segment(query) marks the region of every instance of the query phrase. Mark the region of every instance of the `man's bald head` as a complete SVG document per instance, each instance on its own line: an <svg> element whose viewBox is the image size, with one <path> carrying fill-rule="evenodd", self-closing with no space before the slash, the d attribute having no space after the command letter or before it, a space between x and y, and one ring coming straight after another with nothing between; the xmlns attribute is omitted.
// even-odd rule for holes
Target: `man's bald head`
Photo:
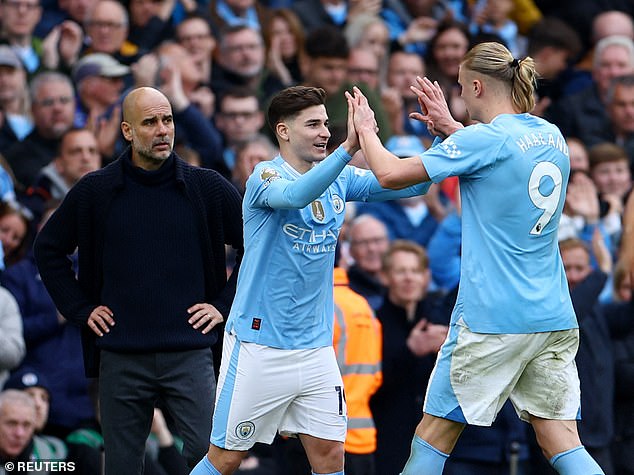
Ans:
<svg viewBox="0 0 634 475"><path fill-rule="evenodd" d="M157 89L150 87L140 87L131 91L125 98L122 105L123 109L123 121L128 122L133 121L134 114L139 112L139 107L140 105L154 101L158 104L163 102L169 105L169 101L165 95Z"/></svg>

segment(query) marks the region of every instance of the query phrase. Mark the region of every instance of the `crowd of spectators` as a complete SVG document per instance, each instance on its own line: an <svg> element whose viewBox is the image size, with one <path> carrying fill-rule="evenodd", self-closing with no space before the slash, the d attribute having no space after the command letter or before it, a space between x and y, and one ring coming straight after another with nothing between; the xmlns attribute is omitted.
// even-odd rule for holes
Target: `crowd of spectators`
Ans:
<svg viewBox="0 0 634 475"><path fill-rule="evenodd" d="M0 390L10 375L38 374L50 402L44 424L33 419L39 408L16 392L36 383L11 384L0 396L0 461L32 456L33 446L43 442L42 430L55 442L55 459L66 460L78 431L98 426L88 380L82 373L80 331L58 312L39 277L30 246L41 224L80 178L116 160L127 146L120 130L123 98L133 87L152 86L163 92L172 105L176 130L175 151L193 165L217 170L241 191L254 165L277 154L264 118L269 98L287 86L301 83L326 90L332 149L345 137L346 107L344 92L357 84L374 108L381 138L395 155L408 156L423 152L434 140L424 125L408 116L419 107L409 86L422 75L440 83L455 119L469 123L457 78L462 55L478 41L503 42L517 58L533 56L539 76L535 113L559 126L570 150L571 174L559 236L569 282L582 333L578 362L582 388L581 439L610 475L634 475L633 370L634 359L630 284L618 260L623 213L632 188L634 172L634 3L627 1L455 0L0 0L0 302ZM383 333L383 383L370 402L377 424L377 474L397 474L405 461L437 347L444 334L460 276L460 198L456 180L434 185L427 196L391 202L351 206L338 245L338 265L346 269L351 289L365 297L381 322ZM490 432L466 433L456 449L454 473L469 473L465 467L474 466L484 475L514 463L524 475L549 473L525 428L504 411ZM271 450L257 451L243 463L242 473L275 475L273 460L288 441L280 439ZM2 430L11 408L29 436L15 443ZM414 269L414 293L408 296L394 268L401 259ZM157 473L172 473L163 465ZM544 140L533 135L526 142Z"/></svg>

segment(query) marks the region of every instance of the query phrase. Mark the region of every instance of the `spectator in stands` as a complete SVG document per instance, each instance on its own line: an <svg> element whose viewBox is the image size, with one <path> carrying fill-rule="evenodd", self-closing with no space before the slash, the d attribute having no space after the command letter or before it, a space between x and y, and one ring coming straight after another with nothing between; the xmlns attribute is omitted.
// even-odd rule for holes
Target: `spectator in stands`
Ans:
<svg viewBox="0 0 634 475"><path fill-rule="evenodd" d="M239 26L246 26L255 30L261 31L264 24L266 24L270 16L270 10L262 3L255 0L211 0L209 3L210 23L213 29L216 34L229 27Z"/></svg>
<svg viewBox="0 0 634 475"><path fill-rule="evenodd" d="M589 173L590 167L588 154L588 150L581 139L574 137L567 137L566 142L568 146L571 167L571 171L583 171Z"/></svg>
<svg viewBox="0 0 634 475"><path fill-rule="evenodd" d="M9 291L0 286L0 390L9 376L9 371L18 366L24 357L26 350L23 333L22 321L17 303Z"/></svg>
<svg viewBox="0 0 634 475"><path fill-rule="evenodd" d="M300 20L291 10L282 8L273 10L270 18L263 28L262 32L266 50L266 72L262 87L264 97L270 97L285 87L301 83L302 79L300 67L300 55L303 54L305 37Z"/></svg>
<svg viewBox="0 0 634 475"><path fill-rule="evenodd" d="M75 114L74 125L81 128L88 127L94 132L98 142L98 151L105 159L105 163L110 163L122 150L122 145L117 146L117 142L120 138L119 126L121 114L121 104L124 87L124 79L129 76L130 68L120 63L113 57L104 53L91 53L81 58L73 68L72 77L77 93L77 108Z"/></svg>
<svg viewBox="0 0 634 475"><path fill-rule="evenodd" d="M7 45L0 45L0 153L2 153L17 141L23 139L31 132L33 125L30 115L30 102L28 94L25 71L19 58L13 50Z"/></svg>
<svg viewBox="0 0 634 475"><path fill-rule="evenodd" d="M40 39L33 36L34 28L40 20L42 13L42 8L40 0L3 0L0 4L0 31L2 42L9 44L20 58L28 74L31 75L35 74L41 66L42 43Z"/></svg>
<svg viewBox="0 0 634 475"><path fill-rule="evenodd" d="M634 391L631 390L634 386L634 331L630 330L613 335L612 343L614 352L615 378L615 439L612 444L615 473L622 475L634 475ZM625 306L626 318L631 321L633 311L632 296L632 286L624 261L618 261L614 271L614 298L615 302L604 306L604 311L608 320Z"/></svg>
<svg viewBox="0 0 634 475"><path fill-rule="evenodd" d="M250 89L235 87L226 91L219 99L217 112L215 118L216 125L222 134L224 141L224 147L223 156L225 163L231 171L235 165L235 155L237 147L256 137L264 124L264 114L260 108L257 95Z"/></svg>
<svg viewBox="0 0 634 475"><path fill-rule="evenodd" d="M387 87L381 93L383 106L390 118L393 134L398 135L416 135L422 138L428 145L432 143L432 138L424 124L409 117L410 112L419 110L416 94L410 89L417 76L425 76L425 65L422 57L416 53L403 51L395 51L390 55L386 79Z"/></svg>
<svg viewBox="0 0 634 475"><path fill-rule="evenodd" d="M81 25L83 25L94 6L99 0L69 0L61 2L60 9L66 13L70 19Z"/></svg>
<svg viewBox="0 0 634 475"><path fill-rule="evenodd" d="M380 80L380 65L378 56L367 48L352 48L349 53L347 65L348 71L348 81L356 86L365 85L377 93L379 92Z"/></svg>
<svg viewBox="0 0 634 475"><path fill-rule="evenodd" d="M581 410L582 418L579 424L579 431L581 440L586 449L598 463L607 475L614 474L610 445L614 436L614 410L613 406L614 386L614 365L609 326L600 308L598 299L612 268L612 259L599 234L593 240L594 256L600 266L594 271L591 265L590 251L585 243L577 239L560 241L560 249L573 304L579 325L580 337L579 349L575 359L579 373L581 388Z"/></svg>
<svg viewBox="0 0 634 475"><path fill-rule="evenodd" d="M213 61L213 53L216 48L216 41L211 31L209 24L205 18L200 16L192 16L186 18L176 26L175 38L187 51L191 56L196 66L199 70L204 83L209 84L211 80Z"/></svg>
<svg viewBox="0 0 634 475"><path fill-rule="evenodd" d="M309 34L314 30L326 26L336 27L340 30L357 15L364 13L378 14L381 8L381 2L376 0L363 0L352 2L346 2L342 0L299 0L292 3L290 8L296 13L305 28Z"/></svg>
<svg viewBox="0 0 634 475"><path fill-rule="evenodd" d="M101 168L102 160L94 133L88 129L78 129L72 128L62 136L58 153L55 159L40 172L33 185L27 189L27 196L22 199L28 207L34 214L35 223L39 223L40 219L44 212L45 205L51 199L61 201L70 189L78 180L86 174Z"/></svg>
<svg viewBox="0 0 634 475"><path fill-rule="evenodd" d="M347 117L347 109L344 92L352 90L352 86L347 77L347 65L349 50L346 39L338 28L331 26L327 26L316 29L307 36L305 54L302 58L301 67L305 85L323 88L327 92L326 107L328 113L330 126L345 126ZM374 110L379 129L379 135L383 140L387 140L391 134L389 122L383 109L379 95L367 87L361 86L360 88L366 95Z"/></svg>
<svg viewBox="0 0 634 475"><path fill-rule="evenodd" d="M528 36L527 55L533 58L539 77L537 87L538 102L533 114L543 116L550 105L561 97L563 83L561 76L572 61L576 59L581 49L581 42L578 35L573 28L566 23L554 17L545 17L532 27Z"/></svg>
<svg viewBox="0 0 634 475"><path fill-rule="evenodd" d="M609 36L599 41L596 46L594 52L592 72L593 81L592 85L575 94L564 97L546 111L546 117L558 126L564 136L572 136L580 138L586 143L590 137L600 134L608 123L606 106L608 102L608 92L611 81L616 77L634 73L634 43L632 39L622 36Z"/></svg>
<svg viewBox="0 0 634 475"><path fill-rule="evenodd" d="M232 182L243 196L244 193L246 181L251 174L254 168L259 162L273 159L279 152L267 136L259 134L236 146L235 160L235 164L232 171Z"/></svg>
<svg viewBox="0 0 634 475"><path fill-rule="evenodd" d="M591 146L605 142L613 142L624 148L629 158L629 168L634 174L634 74L631 73L626 75L615 77L611 82L607 92L606 99L607 116L599 129L592 131L583 138L587 146Z"/></svg>
<svg viewBox="0 0 634 475"><path fill-rule="evenodd" d="M3 248L5 269L19 262L24 256L30 244L29 233L32 216L31 212L16 202L0 202L0 239Z"/></svg>
<svg viewBox="0 0 634 475"><path fill-rule="evenodd" d="M4 472L7 462L17 463L44 459L54 461L53 455L43 447L36 446L33 439L36 421L36 411L34 399L25 392L13 389L0 392L0 461ZM38 448L43 448L42 453L38 454Z"/></svg>
<svg viewBox="0 0 634 475"><path fill-rule="evenodd" d="M472 11L472 21L470 27L470 31L473 36L480 34L490 34L497 35L512 53L514 57L523 57L525 52L521 45L521 41L517 24L511 18L511 14L514 7L514 0L487 0L484 2L476 2Z"/></svg>
<svg viewBox="0 0 634 475"><path fill-rule="evenodd" d="M243 86L258 92L264 71L265 61L265 51L263 39L259 31L248 26L238 25L226 29L221 32L219 38L219 48L217 56L217 62L212 72L212 90L219 96L224 94L227 89L236 86Z"/></svg>
<svg viewBox="0 0 634 475"><path fill-rule="evenodd" d="M126 10L120 2L113 0L101 0L96 3L86 18L84 25L87 36L90 41L85 53L105 53L111 55L120 62L126 65L132 64L145 52L127 40L129 32L129 18Z"/></svg>
<svg viewBox="0 0 634 475"><path fill-rule="evenodd" d="M47 382L45 386L51 397L50 421L53 431L63 437L86 420L94 418L94 414L87 390L88 382L83 373L81 354L80 328L74 325L69 325L66 319L59 313L46 290L38 272L32 252L29 252L26 257L16 264L8 268L2 275L2 283L14 297L19 305L27 348L27 354L20 367L29 369L33 373L40 374ZM55 209L50 208L44 219Z"/></svg>
<svg viewBox="0 0 634 475"><path fill-rule="evenodd" d="M349 45L351 49L363 49L370 50L377 58L379 62L381 77L383 77L389 56L389 49L390 45L388 28L383 19L379 16L370 12L364 12L355 16L345 27L343 31Z"/></svg>
<svg viewBox="0 0 634 475"><path fill-rule="evenodd" d="M589 152L590 170L590 175L598 191L601 203L600 215L607 232L614 236L613 241L618 241L620 236L622 215L626 199L633 185L628 158L624 149L615 144L607 142L602 144L598 144L590 148Z"/></svg>
<svg viewBox="0 0 634 475"><path fill-rule="evenodd" d="M601 220L601 212L599 198L596 186L592 180L585 172L578 171L571 174L566 192L565 202L558 230L558 237L559 241L571 238L579 238L590 246L594 233L598 229L606 242L608 249L613 249L613 244Z"/></svg>
<svg viewBox="0 0 634 475"><path fill-rule="evenodd" d="M460 96L460 86L458 82L458 75L460 64L470 45L471 37L466 26L459 22L451 20L440 23L434 36L430 39L427 53L425 57L425 62L427 69L427 76L433 81L438 81L442 88L450 108L451 113L455 120L462 122L467 121L467 111L463 100Z"/></svg>
<svg viewBox="0 0 634 475"><path fill-rule="evenodd" d="M144 51L149 51L153 49L163 41L173 38L173 28L171 20L177 2L171 0L158 2L150 0L128 0L127 5L130 23L130 27L127 40Z"/></svg>
<svg viewBox="0 0 634 475"><path fill-rule="evenodd" d="M382 266L382 259L389 246L389 239L387 227L381 220L369 215L358 215L350 224L348 229L349 249L350 256L354 259L354 264L347 270L351 289L365 297L374 311L381 306L385 292L385 289L380 279L380 274Z"/></svg>
<svg viewBox="0 0 634 475"><path fill-rule="evenodd" d="M30 185L43 167L49 164L56 155L61 136L73 125L75 106L75 102L72 82L68 77L56 72L44 72L36 76L31 82L30 86L31 108L34 124L34 130L23 140L14 144L6 151L5 156L16 178L16 188L24 189Z"/></svg>
<svg viewBox="0 0 634 475"><path fill-rule="evenodd" d="M163 77L169 69L178 70L180 81L184 94L190 101L209 121L214 116L215 99L214 95L208 86L208 79L204 77L202 71L197 65L194 56L190 54L188 50L177 42L171 41L165 41L156 50L160 60L160 67L158 75ZM165 82L168 78L160 78Z"/></svg>
<svg viewBox="0 0 634 475"><path fill-rule="evenodd" d="M634 23L630 14L620 10L606 10L598 13L592 17L591 35L583 37L578 23L576 23L569 17L561 19L574 27L583 45L585 46L582 57L578 60L572 69L568 70L564 76L565 80L563 94L566 95L575 94L592 85L593 79L593 58L596 52L596 46L599 41L609 36L623 36L634 40Z"/></svg>
<svg viewBox="0 0 634 475"><path fill-rule="evenodd" d="M381 277L387 288L386 298L376 312L383 329L383 383L372 399L371 404L377 430L376 473L383 475L397 475L408 457L412 433L421 414L424 395L436 354L447 334L449 315L442 305L442 301L438 296L428 295L428 290L431 279L426 251L412 241L398 240L392 242L382 258Z"/></svg>

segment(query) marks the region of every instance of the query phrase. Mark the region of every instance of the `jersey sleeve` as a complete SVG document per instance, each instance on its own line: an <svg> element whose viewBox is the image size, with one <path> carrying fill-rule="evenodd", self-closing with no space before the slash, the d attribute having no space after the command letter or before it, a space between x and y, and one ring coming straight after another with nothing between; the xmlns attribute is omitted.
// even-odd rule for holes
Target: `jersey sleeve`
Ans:
<svg viewBox="0 0 634 475"><path fill-rule="evenodd" d="M428 190L432 183L427 182L414 185L398 190L383 188L370 170L355 167L351 166L347 166L344 171L345 178L347 183L346 201L353 201L374 202L392 200L425 194Z"/></svg>
<svg viewBox="0 0 634 475"><path fill-rule="evenodd" d="M284 178L278 168L269 163L264 162L258 165L247 182L247 189L245 197L253 207L266 207L276 209L301 209L319 197L338 176L351 159L350 155L340 146L322 162L305 173L295 180Z"/></svg>
<svg viewBox="0 0 634 475"><path fill-rule="evenodd" d="M486 176L489 172L491 167L500 157L499 151L504 145L504 139L482 124L476 124L459 130L442 141L435 141L431 148L420 155L421 160L429 176L433 182L437 183L450 176L460 176L474 178Z"/></svg>

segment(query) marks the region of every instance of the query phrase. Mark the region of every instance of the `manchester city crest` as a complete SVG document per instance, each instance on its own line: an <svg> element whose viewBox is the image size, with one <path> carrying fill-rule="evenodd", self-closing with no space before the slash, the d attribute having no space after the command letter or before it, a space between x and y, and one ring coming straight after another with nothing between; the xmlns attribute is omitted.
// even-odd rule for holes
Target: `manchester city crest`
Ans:
<svg viewBox="0 0 634 475"><path fill-rule="evenodd" d="M250 421L245 421L240 423L236 426L235 433L238 438L244 440L248 439L254 434L255 428L255 424Z"/></svg>
<svg viewBox="0 0 634 475"><path fill-rule="evenodd" d="M333 209L335 213L340 214L344 209L344 203L343 199L339 196L337 195L333 195L332 199L332 203Z"/></svg>

